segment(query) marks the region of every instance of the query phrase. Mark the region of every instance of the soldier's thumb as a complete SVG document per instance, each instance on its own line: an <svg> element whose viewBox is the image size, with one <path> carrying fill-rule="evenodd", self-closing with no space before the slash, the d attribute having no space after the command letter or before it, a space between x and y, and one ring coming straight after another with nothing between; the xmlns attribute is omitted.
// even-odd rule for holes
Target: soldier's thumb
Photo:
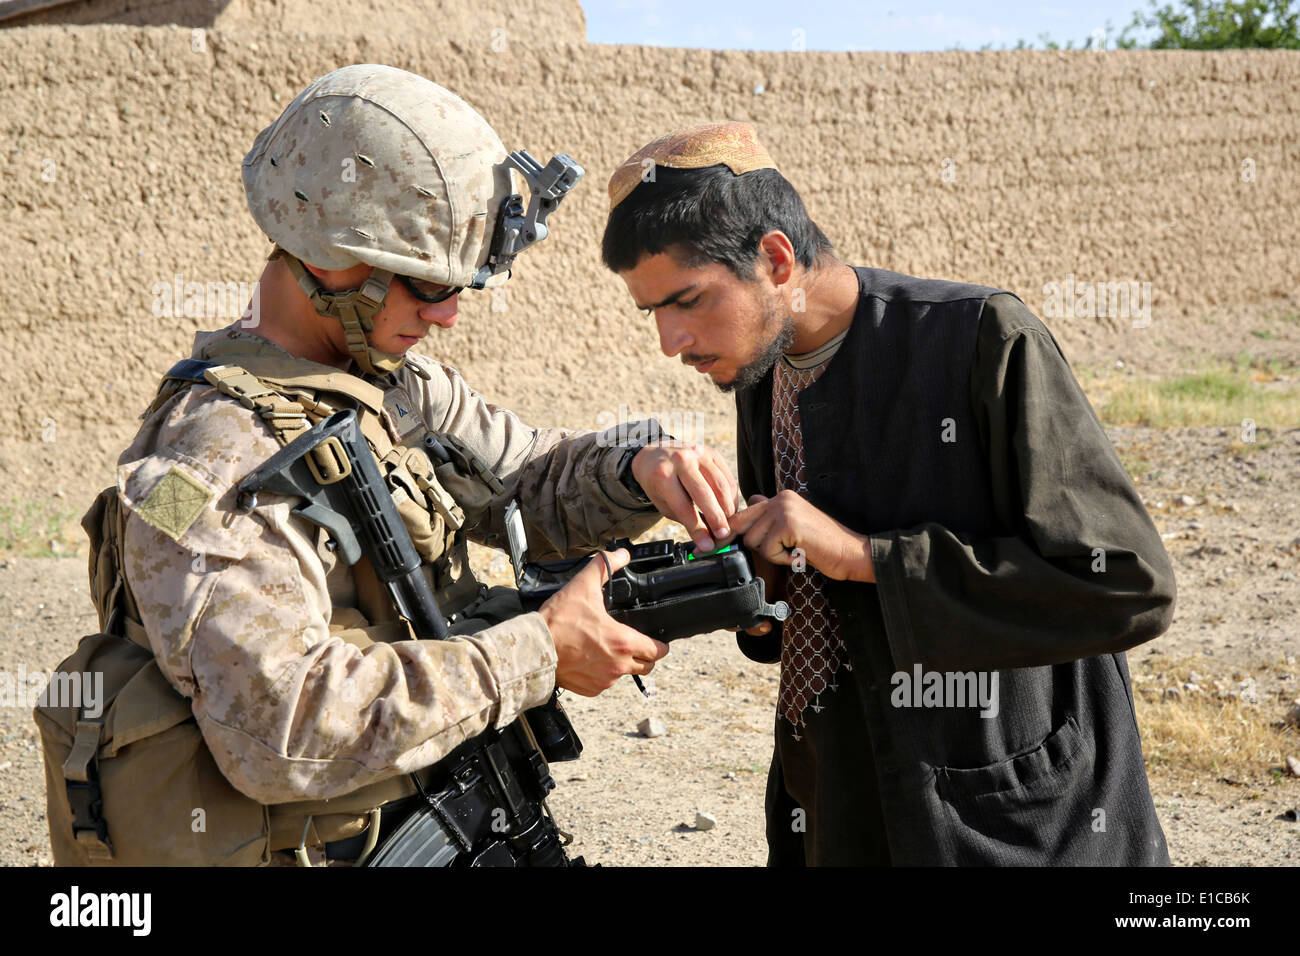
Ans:
<svg viewBox="0 0 1300 956"><path fill-rule="evenodd" d="M581 573L590 577L598 587L603 587L608 580L611 574L627 566L630 562L630 553L625 549L621 548L612 552L602 551L593 555L591 559Z"/></svg>

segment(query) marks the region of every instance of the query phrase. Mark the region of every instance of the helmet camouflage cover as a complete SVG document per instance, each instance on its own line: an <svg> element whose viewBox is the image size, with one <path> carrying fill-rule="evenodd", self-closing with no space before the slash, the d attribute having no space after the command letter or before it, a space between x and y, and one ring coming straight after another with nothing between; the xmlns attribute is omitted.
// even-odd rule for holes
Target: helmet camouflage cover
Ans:
<svg viewBox="0 0 1300 956"><path fill-rule="evenodd" d="M272 242L302 261L323 269L340 270L362 264L451 286L469 286L488 258L494 225L503 201L515 190L502 141L482 117L459 97L423 77L388 66L364 64L344 67L319 78L293 100L278 119L259 134L243 162L242 174L249 210ZM501 285L508 275L492 275L487 286Z"/></svg>

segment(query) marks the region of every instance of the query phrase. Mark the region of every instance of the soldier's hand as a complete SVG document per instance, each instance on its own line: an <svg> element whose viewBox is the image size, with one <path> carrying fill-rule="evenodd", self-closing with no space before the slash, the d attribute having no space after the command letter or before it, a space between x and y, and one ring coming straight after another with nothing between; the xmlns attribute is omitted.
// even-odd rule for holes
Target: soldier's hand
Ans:
<svg viewBox="0 0 1300 956"><path fill-rule="evenodd" d="M612 685L620 676L649 674L655 662L669 652L669 646L613 619L605 609L603 586L608 579L606 563L596 554L573 579L544 603L539 610L552 634L557 653L556 685L584 696L594 697ZM629 564L630 556L626 549L606 553L610 570L616 571Z"/></svg>
<svg viewBox="0 0 1300 956"><path fill-rule="evenodd" d="M714 449L699 443L672 440L646 446L632 459L632 474L661 514L684 525L698 551L713 551L716 540L730 536L729 518L736 513L739 486L727 465Z"/></svg>

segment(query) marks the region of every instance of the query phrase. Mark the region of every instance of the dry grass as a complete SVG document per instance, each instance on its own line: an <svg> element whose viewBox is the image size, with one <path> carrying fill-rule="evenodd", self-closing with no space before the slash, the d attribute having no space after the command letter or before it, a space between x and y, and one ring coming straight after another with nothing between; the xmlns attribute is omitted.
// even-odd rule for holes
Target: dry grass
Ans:
<svg viewBox="0 0 1300 956"><path fill-rule="evenodd" d="M51 498L42 500L12 500L0 504L0 556L40 557L82 555L88 553L87 539L80 526L80 520L86 505L75 506L58 499Z"/></svg>
<svg viewBox="0 0 1300 956"><path fill-rule="evenodd" d="M1148 769L1152 776L1189 773L1204 774L1234 782L1267 783L1285 773L1285 756L1300 753L1300 733L1282 723L1291 701L1268 697L1261 688L1258 703L1243 702L1237 694L1242 675L1211 658L1196 656L1145 662L1133 674L1137 712ZM1280 661L1270 665L1251 668L1258 680L1271 673L1299 674L1296 665ZM1200 692L1181 690L1194 672L1199 678ZM1163 694L1168 687L1180 688L1180 696L1170 699Z"/></svg>
<svg viewBox="0 0 1300 956"><path fill-rule="evenodd" d="M1080 381L1103 422L1112 425L1135 425L1161 427L1213 426L1241 429L1245 420L1254 421L1256 429L1300 428L1300 378L1296 368L1242 354L1233 362L1219 362L1193 373L1157 379L1115 373L1080 372Z"/></svg>

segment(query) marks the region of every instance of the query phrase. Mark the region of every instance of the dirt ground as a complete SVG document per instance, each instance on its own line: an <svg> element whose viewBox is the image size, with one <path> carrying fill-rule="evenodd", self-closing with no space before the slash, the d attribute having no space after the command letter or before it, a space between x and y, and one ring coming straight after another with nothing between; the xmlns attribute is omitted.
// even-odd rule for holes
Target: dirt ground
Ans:
<svg viewBox="0 0 1300 956"><path fill-rule="evenodd" d="M761 865L765 860L763 798L771 741L778 668L748 662L725 632L676 643L655 671L649 700L624 680L596 700L564 695L586 749L582 760L553 767L559 786L550 802L558 821L575 835L574 852L607 865ZM1263 435L1254 454L1235 455L1226 429L1110 429L1118 451L1138 474L1138 486L1164 536L1177 573L1179 593L1175 622L1166 636L1129 653L1144 724L1149 707L1181 705L1142 692L1167 685L1167 662L1196 657L1208 693L1217 680L1228 697L1253 676L1256 702L1246 712L1278 723L1300 693L1300 585L1300 542L1294 490L1300 482L1300 430ZM1300 779L1285 774L1284 752L1228 776L1169 764L1150 767L1151 784L1174 862L1179 865L1296 865L1300 860ZM7 623L9 640L0 643L0 671L53 667L95 623L88 600L83 558L11 558L0 561L0 619ZM44 813L43 773L36 730L26 707L0 708L0 864L47 865L50 861ZM493 552L479 550L475 562L490 577L500 577L506 562ZM649 715L663 719L668 734L650 739L637 735L636 724ZM710 830L695 830L696 812L711 814L718 824ZM1290 734L1290 754L1300 758L1300 739Z"/></svg>
<svg viewBox="0 0 1300 956"><path fill-rule="evenodd" d="M105 484L163 370L187 354L194 330L227 324L158 306L156 288L183 279L211 286L256 280L266 245L245 210L237 167L250 141L309 79L346 62L385 62L433 77L480 108L510 147L570 151L589 176L557 218L563 231L521 260L507 304L466 296L459 326L420 349L459 368L473 387L532 424L594 429L654 412L679 436L707 441L734 457L733 405L690 370L658 355L657 333L595 256L607 209L604 185L616 165L650 137L685 123L728 118L752 122L846 262L1012 289L1045 319L1092 394L1145 375L1167 379L1248 353L1283 370L1275 383L1293 390L1300 363L1296 190L1297 52L1188 53L791 54L589 46L577 0L554 0L542 31L512 3L438 1L439 12L474 26L449 43L418 29L385 29L421 4L290 0L95 0L0 29L0 87L7 91L1 190L11 210L0 233L0 285L24 289L0 320L10 352L0 365L0 612L0 674L50 669L94 628L78 517ZM1300 858L1300 779L1286 771L1300 741L1282 722L1299 695L1300 435L1294 415L1243 445L1234 418L1197 428L1112 427L1109 432L1163 535L1178 577L1179 601L1169 633L1129 653L1155 804L1177 865L1295 865ZM763 802L778 670L743 659L728 633L681 641L658 666L650 700L626 680L595 700L565 696L586 748L582 761L556 766L552 810L588 860L609 865L758 865L764 863ZM41 756L29 705L0 706L0 864L49 865ZM1049 286L1082 281L1145 283L1149 317L1046 315ZM502 556L478 550L475 565L499 583L507 565ZM657 715L668 733L647 740L635 725ZM697 812L713 816L716 827L696 829Z"/></svg>

